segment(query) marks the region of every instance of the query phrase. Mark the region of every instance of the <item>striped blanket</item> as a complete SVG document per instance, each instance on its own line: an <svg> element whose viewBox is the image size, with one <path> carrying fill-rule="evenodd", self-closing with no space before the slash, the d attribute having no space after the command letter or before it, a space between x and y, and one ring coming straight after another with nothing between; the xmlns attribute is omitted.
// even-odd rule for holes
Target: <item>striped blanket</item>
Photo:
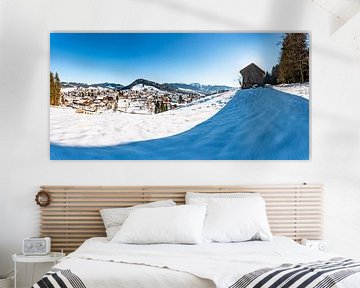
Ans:
<svg viewBox="0 0 360 288"><path fill-rule="evenodd" d="M357 262L351 259L339 258L334 258L327 261L319 261L311 263L299 264L285 264L275 268L269 268L261 269L245 275L228 288L312 288L326 288L337 287L334 285L349 276L360 272L360 262Z"/></svg>
<svg viewBox="0 0 360 288"><path fill-rule="evenodd" d="M52 270L47 273L44 277L31 287L34 288L59 288L57 287L64 288L86 288L82 281L78 276L74 274L68 269L64 270L58 269L53 268Z"/></svg>
<svg viewBox="0 0 360 288"><path fill-rule="evenodd" d="M336 287L337 283L349 276L360 272L360 262L351 259L339 258L334 258L327 261L320 261L302 264L284 264L275 268L264 268L250 273L243 276L228 288L327 288ZM54 268L45 275L42 279L32 286L32 288L86 288L82 280L68 269L63 270Z"/></svg>

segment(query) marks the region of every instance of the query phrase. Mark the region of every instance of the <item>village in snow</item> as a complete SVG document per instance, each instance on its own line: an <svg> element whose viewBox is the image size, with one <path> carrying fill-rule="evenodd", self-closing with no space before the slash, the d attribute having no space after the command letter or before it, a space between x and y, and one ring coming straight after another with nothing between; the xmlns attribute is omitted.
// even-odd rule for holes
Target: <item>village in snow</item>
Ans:
<svg viewBox="0 0 360 288"><path fill-rule="evenodd" d="M128 86L121 89L115 89L109 85L104 87L94 85L86 87L73 85L73 87L67 87L71 85L65 83L66 87L61 89L61 106L74 108L76 113L97 114L108 111L123 113L140 114L146 115L159 113L183 107L208 95L194 90L179 88L167 87L166 85L157 83L142 79L138 79ZM234 89L230 87L226 87L226 89L216 90L209 94L216 94ZM164 85L165 89L160 88Z"/></svg>

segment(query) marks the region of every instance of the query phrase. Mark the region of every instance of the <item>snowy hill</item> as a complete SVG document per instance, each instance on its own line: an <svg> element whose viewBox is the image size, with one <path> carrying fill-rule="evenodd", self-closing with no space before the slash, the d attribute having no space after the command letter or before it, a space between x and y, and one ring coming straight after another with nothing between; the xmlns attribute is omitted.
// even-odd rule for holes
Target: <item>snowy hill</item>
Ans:
<svg viewBox="0 0 360 288"><path fill-rule="evenodd" d="M105 147L69 147L52 144L50 149L51 159L183 159L193 159L252 160L309 160L309 100L270 88L256 88L258 89L239 90L235 95L222 109L210 118L183 132L172 136ZM181 114L182 109L192 109L185 119L195 117L199 112L195 105L168 112L172 113L176 111ZM131 122L123 124L127 127L127 131L131 131ZM153 117L161 116L166 113L152 115Z"/></svg>
<svg viewBox="0 0 360 288"><path fill-rule="evenodd" d="M145 92L146 90L151 91L161 91L161 89L156 88L156 87L143 84L139 84L132 86L130 89L130 90L135 91L143 91Z"/></svg>
<svg viewBox="0 0 360 288"><path fill-rule="evenodd" d="M121 91L122 90L129 90L136 86L138 87L142 86L153 87L159 90L171 92L181 92L181 91L168 85L169 84L162 84L141 78L134 81L130 84L126 86L122 87Z"/></svg>
<svg viewBox="0 0 360 288"><path fill-rule="evenodd" d="M305 98L309 100L310 93L309 88L309 84L308 82L306 83L299 83L285 84L281 84L273 86L270 86L274 89L287 93L292 94Z"/></svg>
<svg viewBox="0 0 360 288"><path fill-rule="evenodd" d="M188 130L205 121L214 115L226 105L234 95L233 91L229 92L208 96L185 105L178 109L171 110L157 114L153 114L113 113L111 112L93 115L87 115L75 113L73 109L50 107L50 142L62 145L71 146L107 146L166 137L178 134ZM100 138L97 131L102 131ZM83 122L83 126L78 124Z"/></svg>

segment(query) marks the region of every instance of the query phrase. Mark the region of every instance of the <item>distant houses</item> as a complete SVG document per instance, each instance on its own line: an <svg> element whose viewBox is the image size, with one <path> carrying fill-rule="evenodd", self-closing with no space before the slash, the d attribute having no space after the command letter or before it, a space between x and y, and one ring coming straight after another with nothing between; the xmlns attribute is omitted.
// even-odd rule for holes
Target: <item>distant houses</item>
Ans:
<svg viewBox="0 0 360 288"><path fill-rule="evenodd" d="M96 114L108 111L137 114L156 114L180 107L199 99L204 96L203 94L189 91L178 90L174 89L170 91L161 90L155 87L141 84L137 85L128 89L122 90L99 87L79 87L81 86L61 88L61 92L62 106L74 108L76 113Z"/></svg>
<svg viewBox="0 0 360 288"><path fill-rule="evenodd" d="M264 71L254 63L251 63L240 71L241 77L242 75L242 80L241 87L244 89L250 88L254 86L255 85L263 85L264 81L265 71Z"/></svg>

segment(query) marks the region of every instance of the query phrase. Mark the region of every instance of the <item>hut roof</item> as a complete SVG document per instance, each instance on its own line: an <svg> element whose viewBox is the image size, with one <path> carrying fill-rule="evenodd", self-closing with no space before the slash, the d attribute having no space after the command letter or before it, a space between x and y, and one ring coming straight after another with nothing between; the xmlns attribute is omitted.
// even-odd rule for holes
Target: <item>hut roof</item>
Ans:
<svg viewBox="0 0 360 288"><path fill-rule="evenodd" d="M242 75L245 71L246 74L246 71L255 69L264 74L265 74L265 70L264 72L260 67L259 68L256 64L252 63L250 64L242 69L241 68L240 72Z"/></svg>

